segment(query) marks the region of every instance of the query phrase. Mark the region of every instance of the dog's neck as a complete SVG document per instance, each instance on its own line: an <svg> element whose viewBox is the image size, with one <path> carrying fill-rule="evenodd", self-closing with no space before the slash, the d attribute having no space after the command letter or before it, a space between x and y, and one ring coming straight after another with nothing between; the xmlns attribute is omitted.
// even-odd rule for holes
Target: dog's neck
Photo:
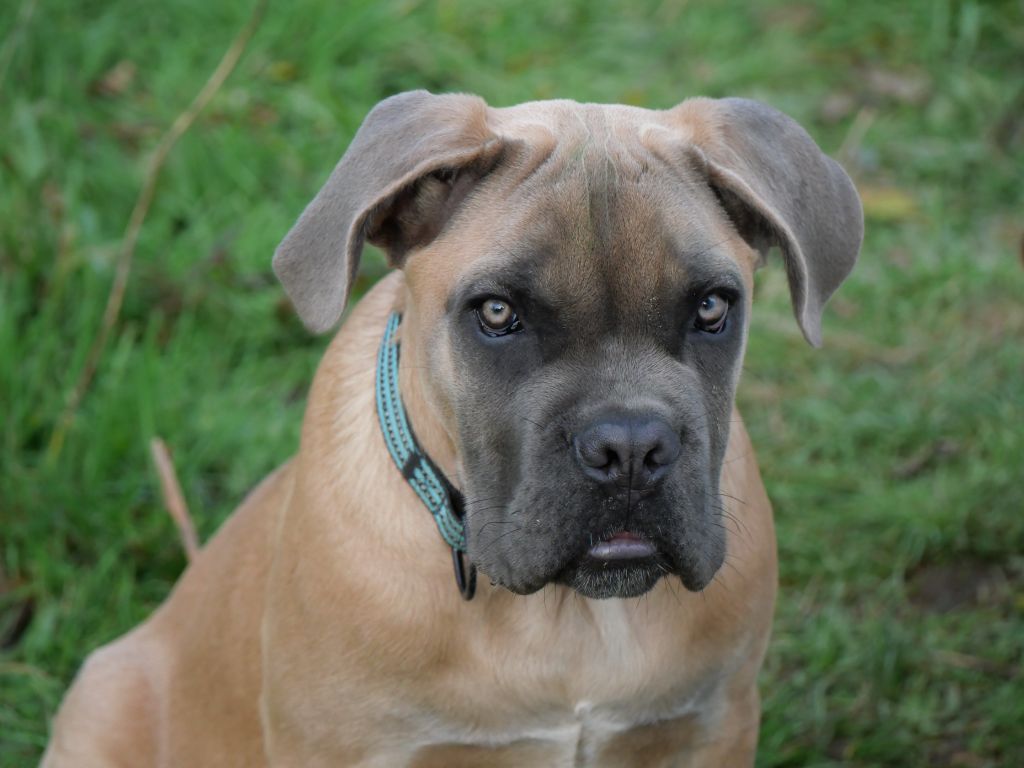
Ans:
<svg viewBox="0 0 1024 768"><path fill-rule="evenodd" d="M426 395L422 380L429 368L428 351L418 344L416 336L406 333L400 328L401 355L399 362L399 386L401 398L408 418L420 447L456 487L461 486L460 467L456 437L445 425L445 420L438 408Z"/></svg>
<svg viewBox="0 0 1024 768"><path fill-rule="evenodd" d="M405 363L405 350L403 346L403 358L400 362L400 371L399 375L401 396L411 426L422 451L442 470L452 483L458 487L460 483L459 465L455 444L450 434L445 428L435 409L423 395L421 388L416 385L417 374L412 364Z"/></svg>

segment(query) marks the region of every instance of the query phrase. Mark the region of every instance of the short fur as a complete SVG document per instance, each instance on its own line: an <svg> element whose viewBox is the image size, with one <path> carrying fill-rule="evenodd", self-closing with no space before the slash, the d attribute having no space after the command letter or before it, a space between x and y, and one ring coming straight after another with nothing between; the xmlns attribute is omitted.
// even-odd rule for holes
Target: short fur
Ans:
<svg viewBox="0 0 1024 768"><path fill-rule="evenodd" d="M793 121L750 101L692 99L666 112L558 101L495 110L473 95L436 96L419 91L386 99L372 111L328 181L278 249L274 267L308 327L325 331L340 317L365 239L383 246L400 271L380 282L351 314L324 357L310 393L299 454L256 489L188 569L166 603L142 626L90 656L61 708L43 766L739 766L752 764L760 719L756 678L766 649L776 588L776 557L771 512L746 432L733 404L750 314L753 274L771 245L781 246L798 321L809 341L819 343L822 306L853 266L862 236L861 208L850 180ZM390 312L402 312L401 392L421 445L467 496L468 557L483 573L476 599L465 603L455 588L449 555L431 519L386 454L373 397L374 359ZM592 425L642 414L678 434L682 451L655 488L599 488L580 472L577 439ZM625 528L657 544L656 562L609 570L594 568L585 554L594 541ZM523 317L523 332L495 339L482 333L474 307L490 294L507 299ZM730 292L729 326L715 337L694 329L696 305L710 291Z"/></svg>

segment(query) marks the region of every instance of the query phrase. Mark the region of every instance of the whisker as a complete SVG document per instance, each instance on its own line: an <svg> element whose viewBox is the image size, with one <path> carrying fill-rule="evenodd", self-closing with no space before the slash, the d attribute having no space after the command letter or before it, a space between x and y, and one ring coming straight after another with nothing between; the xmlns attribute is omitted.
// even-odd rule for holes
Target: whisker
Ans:
<svg viewBox="0 0 1024 768"><path fill-rule="evenodd" d="M522 530L522 526L520 526L513 530L502 533L493 538L479 553L479 557L482 557L493 545L506 536L514 534Z"/></svg>

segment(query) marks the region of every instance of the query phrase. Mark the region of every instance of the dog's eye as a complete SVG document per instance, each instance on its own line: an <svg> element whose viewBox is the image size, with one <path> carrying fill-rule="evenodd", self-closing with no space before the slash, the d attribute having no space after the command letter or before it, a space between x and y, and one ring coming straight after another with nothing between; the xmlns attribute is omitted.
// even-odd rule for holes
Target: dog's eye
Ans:
<svg viewBox="0 0 1024 768"><path fill-rule="evenodd" d="M719 333L724 330L729 307L729 300L719 293L713 292L706 295L701 299L694 322L694 328L707 333Z"/></svg>
<svg viewBox="0 0 1024 768"><path fill-rule="evenodd" d="M502 336L517 332L523 328L516 312L507 301L494 297L488 297L478 307L476 312L481 328L485 334L494 337Z"/></svg>

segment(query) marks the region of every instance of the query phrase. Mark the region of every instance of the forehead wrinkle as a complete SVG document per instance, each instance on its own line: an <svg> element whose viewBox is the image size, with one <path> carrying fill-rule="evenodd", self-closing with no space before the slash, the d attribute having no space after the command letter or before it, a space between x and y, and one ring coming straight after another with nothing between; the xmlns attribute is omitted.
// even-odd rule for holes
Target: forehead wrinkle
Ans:
<svg viewBox="0 0 1024 768"><path fill-rule="evenodd" d="M607 170L601 189L592 191L592 197L600 201L602 215L599 226L594 226L600 252L594 255L602 267L602 277L610 296L609 306L614 310L614 327L624 328L637 317L631 308L646 307L661 290L664 280L665 262L664 227L649 193L641 187L640 177L619 174L621 152L616 158L610 152L604 157ZM610 129L606 138L610 144L612 138Z"/></svg>
<svg viewBox="0 0 1024 768"><path fill-rule="evenodd" d="M574 167L580 169L580 174L566 175L559 179L569 185L579 184L580 189L573 194L584 202L574 216L580 236L576 238L577 248L567 254L566 275L557 275L562 283L580 286L583 275L595 278L603 275L604 291L600 291L594 283L587 292L592 299L607 291L613 282L608 270L623 262L624 253L615 232L615 209L622 180L619 172L620 166L627 165L629 157L628 141L622 141L609 109L598 105L583 105L570 112L582 130L583 138L573 147Z"/></svg>

